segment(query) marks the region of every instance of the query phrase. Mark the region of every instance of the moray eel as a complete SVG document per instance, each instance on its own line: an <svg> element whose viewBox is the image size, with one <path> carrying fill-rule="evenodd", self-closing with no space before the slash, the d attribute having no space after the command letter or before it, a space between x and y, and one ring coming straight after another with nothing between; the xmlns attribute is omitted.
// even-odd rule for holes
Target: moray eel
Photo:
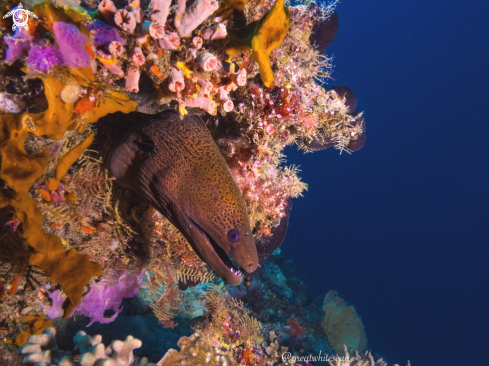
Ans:
<svg viewBox="0 0 489 366"><path fill-rule="evenodd" d="M131 119L137 122L114 147L109 153L108 160L109 172L120 186L131 189L140 195L171 221L186 238L197 254L221 277L230 284L236 285L242 282L242 272L232 264L230 257L247 272L254 272L258 265L258 257L243 197L225 161L200 117L193 115L187 115L182 119L178 113L172 110L153 115L149 115L135 112L121 117Z"/></svg>

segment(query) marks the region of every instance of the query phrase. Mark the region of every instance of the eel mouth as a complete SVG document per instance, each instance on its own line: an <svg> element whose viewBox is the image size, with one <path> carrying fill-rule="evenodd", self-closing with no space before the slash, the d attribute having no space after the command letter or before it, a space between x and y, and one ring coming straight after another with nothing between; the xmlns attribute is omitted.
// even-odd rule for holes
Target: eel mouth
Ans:
<svg viewBox="0 0 489 366"><path fill-rule="evenodd" d="M233 264L233 261L223 248L218 245L216 241L201 227L197 223L187 216L187 218L192 226L202 239L204 239L206 248L196 245L198 248L203 249L198 251L201 256L208 265L220 276L232 285L237 285L241 283L243 275L241 271Z"/></svg>

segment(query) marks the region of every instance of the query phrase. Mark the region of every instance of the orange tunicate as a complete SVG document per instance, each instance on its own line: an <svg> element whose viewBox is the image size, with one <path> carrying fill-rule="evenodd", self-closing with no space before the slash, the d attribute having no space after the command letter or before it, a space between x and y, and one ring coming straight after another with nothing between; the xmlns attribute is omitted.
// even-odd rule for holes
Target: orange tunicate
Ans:
<svg viewBox="0 0 489 366"><path fill-rule="evenodd" d="M87 234L89 233L93 233L97 231L97 229L85 226L83 226L81 230L82 232Z"/></svg>
<svg viewBox="0 0 489 366"><path fill-rule="evenodd" d="M75 192L68 192L64 194L64 197L67 202L76 202L78 198Z"/></svg>
<svg viewBox="0 0 489 366"><path fill-rule="evenodd" d="M92 110L96 107L95 98L92 102L88 94L83 97L83 98L79 100L75 107L75 114L78 115L83 115L87 112Z"/></svg>
<svg viewBox="0 0 489 366"><path fill-rule="evenodd" d="M91 43L87 43L85 46L85 49L89 55L92 60L95 59L95 54L93 50L92 45Z"/></svg>
<svg viewBox="0 0 489 366"><path fill-rule="evenodd" d="M18 285L23 273L23 267L21 266L18 273L14 279L11 283L12 288L11 289L8 294L9 296L13 296L16 293Z"/></svg>
<svg viewBox="0 0 489 366"><path fill-rule="evenodd" d="M159 69L157 65L155 64L150 68L152 69L150 69L153 74L159 78L162 78L164 75Z"/></svg>
<svg viewBox="0 0 489 366"><path fill-rule="evenodd" d="M47 187L49 190L53 191L57 191L59 187L60 183L60 181L56 179L52 178L48 178Z"/></svg>
<svg viewBox="0 0 489 366"><path fill-rule="evenodd" d="M51 202L51 196L49 192L43 189L40 189L38 192L41 198L46 201Z"/></svg>

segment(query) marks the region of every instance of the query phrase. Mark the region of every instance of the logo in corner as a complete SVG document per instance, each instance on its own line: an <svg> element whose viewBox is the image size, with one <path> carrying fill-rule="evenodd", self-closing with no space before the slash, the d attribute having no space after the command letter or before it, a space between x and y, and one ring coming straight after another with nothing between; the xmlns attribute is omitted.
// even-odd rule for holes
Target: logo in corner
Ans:
<svg viewBox="0 0 489 366"><path fill-rule="evenodd" d="M14 24L13 23L12 30L14 31L18 28L24 28L25 31L28 31L29 29L28 23L29 15L37 19L39 18L32 12L24 9L22 3L19 3L18 7L16 9L9 12L5 15L3 17L4 19L9 17L12 16Z"/></svg>

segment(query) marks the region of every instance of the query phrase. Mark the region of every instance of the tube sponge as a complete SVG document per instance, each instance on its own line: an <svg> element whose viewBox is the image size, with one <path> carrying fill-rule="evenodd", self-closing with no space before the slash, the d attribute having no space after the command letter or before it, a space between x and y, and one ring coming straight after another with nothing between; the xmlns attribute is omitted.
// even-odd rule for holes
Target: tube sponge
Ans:
<svg viewBox="0 0 489 366"><path fill-rule="evenodd" d="M181 15L182 9L178 8L178 13L175 18L175 25L177 29L178 33L180 37L188 37L191 35L192 31L196 29L205 19L211 15L218 9L219 5L217 1L213 0L195 0L189 8Z"/></svg>

